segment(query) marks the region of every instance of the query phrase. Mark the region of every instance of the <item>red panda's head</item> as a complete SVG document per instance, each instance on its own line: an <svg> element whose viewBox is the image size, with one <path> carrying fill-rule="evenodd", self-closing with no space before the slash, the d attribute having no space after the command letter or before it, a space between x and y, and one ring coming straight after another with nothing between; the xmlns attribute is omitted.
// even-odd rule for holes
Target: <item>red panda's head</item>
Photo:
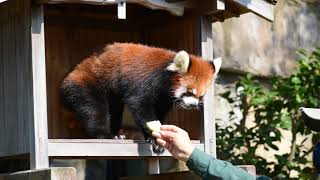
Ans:
<svg viewBox="0 0 320 180"><path fill-rule="evenodd" d="M173 72L177 72L175 76L172 78L173 84L173 88L172 86L174 96L178 102L179 105L185 108L194 108L198 107L201 102L204 95L209 88L213 80L217 74L220 68L221 64L221 59L219 58L214 60L213 62L204 60L202 58L191 55L190 56L184 51L179 51L176 55L173 61L167 68L168 70Z"/></svg>

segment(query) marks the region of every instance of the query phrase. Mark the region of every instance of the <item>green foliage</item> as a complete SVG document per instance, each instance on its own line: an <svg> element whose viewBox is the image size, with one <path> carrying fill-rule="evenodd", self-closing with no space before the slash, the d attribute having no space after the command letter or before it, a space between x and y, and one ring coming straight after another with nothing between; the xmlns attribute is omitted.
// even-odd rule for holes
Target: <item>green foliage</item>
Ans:
<svg viewBox="0 0 320 180"><path fill-rule="evenodd" d="M303 137L312 137L312 142L317 142L320 138L319 134L312 132L305 127L300 117L299 111L299 107L319 107L320 103L320 48L310 53L305 50L298 50L299 58L298 65L292 75L286 78L276 77L272 78L272 86L267 88L261 85L259 81L250 74L240 78L236 86L237 95L233 96L230 91L220 94L234 106L240 108L243 118L239 125L235 124L226 128L217 128L217 145L218 157L222 159L228 160L235 164L251 164L256 166L257 173L267 175L275 179L289 179L291 171L297 171L299 175L298 179L311 179L312 172L311 163L306 157L312 152L312 149L307 149L301 144L297 144L296 139L297 135L311 135ZM280 142L282 137L280 129L290 130L292 134L292 146L289 154L275 155L276 163L267 160L266 157L261 157L256 154L257 147L267 150L280 150L276 142ZM249 112L254 114L254 121L253 126L245 126ZM232 119L235 113L230 111L230 119ZM304 138L305 141L309 138Z"/></svg>

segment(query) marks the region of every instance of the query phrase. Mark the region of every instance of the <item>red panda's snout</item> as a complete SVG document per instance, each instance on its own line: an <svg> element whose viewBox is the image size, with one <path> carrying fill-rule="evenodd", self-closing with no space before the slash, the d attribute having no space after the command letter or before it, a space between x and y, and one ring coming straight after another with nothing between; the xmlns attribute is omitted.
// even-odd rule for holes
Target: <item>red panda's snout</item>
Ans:
<svg viewBox="0 0 320 180"><path fill-rule="evenodd" d="M202 103L202 96L197 96L197 90L195 89L189 89L185 86L183 85L179 85L178 88L174 90L175 104L176 105L179 107L190 109L188 108L198 108Z"/></svg>

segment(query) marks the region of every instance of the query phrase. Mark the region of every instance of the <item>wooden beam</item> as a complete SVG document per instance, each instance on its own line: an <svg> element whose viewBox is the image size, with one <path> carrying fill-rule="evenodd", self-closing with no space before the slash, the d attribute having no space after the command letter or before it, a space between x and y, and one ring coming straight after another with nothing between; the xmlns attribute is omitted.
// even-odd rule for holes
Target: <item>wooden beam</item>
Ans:
<svg viewBox="0 0 320 180"><path fill-rule="evenodd" d="M225 9L225 0L201 0L196 2L196 8L199 13L200 14L204 14L209 15L214 14L218 12L226 10Z"/></svg>
<svg viewBox="0 0 320 180"><path fill-rule="evenodd" d="M188 6L189 2L187 1L178 2L174 3L169 3L163 0L36 0L37 3L55 4L62 3L78 3L96 5L116 5L121 2L132 3L138 4L151 9L158 10L164 10L169 12L173 15L178 16L182 16L184 13L184 8Z"/></svg>
<svg viewBox="0 0 320 180"><path fill-rule="evenodd" d="M203 118L204 118L203 129L203 140L205 151L215 157L216 157L216 136L215 132L214 101L214 81L211 86L206 93L204 97ZM201 54L203 58L208 60L211 61L213 60L213 45L212 28L211 17L209 16L202 16L201 19Z"/></svg>
<svg viewBox="0 0 320 180"><path fill-rule="evenodd" d="M49 168L47 147L48 140L47 117L47 107L46 80L46 70L45 53L44 28L43 5L33 5L31 9L32 11L31 27L32 41L32 70L33 92L33 121L30 122L30 168L32 169Z"/></svg>
<svg viewBox="0 0 320 180"><path fill-rule="evenodd" d="M116 158L123 159L127 157L133 157L137 158L142 157L171 157L171 154L167 151L160 155L153 153L151 145L146 141L123 140L101 139L48 139L48 156L53 157L67 158L78 157L84 158L97 157ZM192 141L194 146L201 150L205 150L203 144L200 144L200 141Z"/></svg>
<svg viewBox="0 0 320 180"><path fill-rule="evenodd" d="M269 21L274 21L274 5L263 0L233 0L233 1L246 8L252 12L264 18Z"/></svg>

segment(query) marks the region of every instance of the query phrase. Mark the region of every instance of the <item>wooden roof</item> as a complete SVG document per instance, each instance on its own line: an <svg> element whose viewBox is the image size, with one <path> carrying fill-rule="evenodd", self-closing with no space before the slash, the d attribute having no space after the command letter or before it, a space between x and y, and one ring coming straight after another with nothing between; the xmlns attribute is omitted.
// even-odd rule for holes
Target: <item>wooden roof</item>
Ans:
<svg viewBox="0 0 320 180"><path fill-rule="evenodd" d="M223 21L226 19L233 17L238 17L242 14L252 12L270 21L274 21L274 8L275 0L200 0L202 1L196 0L34 0L35 2L40 3L48 4L67 3L77 3L97 5L115 5L122 2L139 4L148 8L167 11L172 14L176 16L183 16L186 11L194 11L198 13L210 15L212 16L212 21Z"/></svg>

